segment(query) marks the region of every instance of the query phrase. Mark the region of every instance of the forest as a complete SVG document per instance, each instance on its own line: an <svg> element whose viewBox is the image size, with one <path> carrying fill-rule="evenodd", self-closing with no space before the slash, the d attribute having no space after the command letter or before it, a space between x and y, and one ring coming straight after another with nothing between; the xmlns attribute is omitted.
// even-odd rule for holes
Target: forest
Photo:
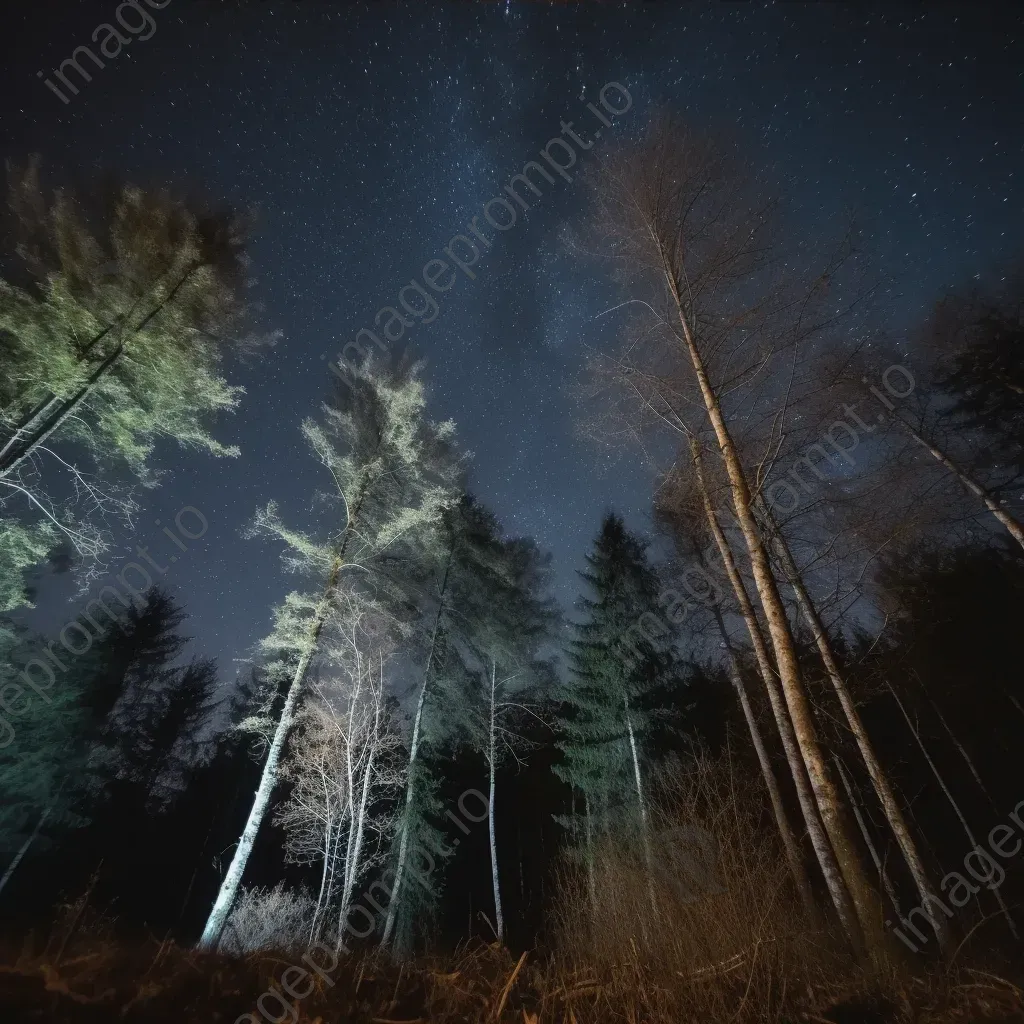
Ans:
<svg viewBox="0 0 1024 1024"><path fill-rule="evenodd" d="M1015 637L1024 620L1024 263L1010 253L993 273L948 280L913 317L901 315L871 228L852 214L808 222L754 150L672 105L649 105L577 170L578 207L559 238L576 275L599 286L607 343L590 346L559 392L582 451L639 465L651 484L632 510L588 505L587 546L566 601L553 551L505 520L473 453L479 440L437 410L445 381L397 308L314 365L318 403L266 405L259 429L288 435L294 464L271 465L263 503L234 509L248 557L284 596L251 626L259 642L229 665L194 641L200 615L175 587L171 565L201 549L213 518L200 489L155 524L148 503L184 465L246 464L250 440L230 415L260 399L239 381L288 349L288 323L252 295L260 274L259 215L179 183L154 183L110 169L80 175L29 152L8 160L0 260L0 1011L10 1021L422 1022L1024 1021L1020 943L1024 920L1024 692ZM35 612L57 580L69 596L48 618Z"/></svg>

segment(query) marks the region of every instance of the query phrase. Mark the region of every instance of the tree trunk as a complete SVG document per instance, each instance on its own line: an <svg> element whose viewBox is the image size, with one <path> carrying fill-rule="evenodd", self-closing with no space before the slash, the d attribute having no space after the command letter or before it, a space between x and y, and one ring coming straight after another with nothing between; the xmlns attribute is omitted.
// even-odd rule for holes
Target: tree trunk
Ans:
<svg viewBox="0 0 1024 1024"><path fill-rule="evenodd" d="M644 848L647 876L647 884L652 913L657 914L657 903L653 883L653 859L651 850L647 809L643 791L636 740L628 704L628 695L624 693L624 711L630 747L636 793L640 815L642 839Z"/></svg>
<svg viewBox="0 0 1024 1024"><path fill-rule="evenodd" d="M324 862L319 890L310 927L309 941L313 942L315 938L320 915L323 907L329 874L329 870L331 862L331 851L333 839L333 826L328 803L328 809L326 817L324 849Z"/></svg>
<svg viewBox="0 0 1024 1024"><path fill-rule="evenodd" d="M835 764L857 824L883 886L898 917L902 918L902 912L896 891L893 886L885 866L877 850L847 774L838 755L834 755Z"/></svg>
<svg viewBox="0 0 1024 1024"><path fill-rule="evenodd" d="M955 813L972 848L979 846L969 825L958 804L922 740L919 732L892 686L887 682L887 688L900 709L904 718L935 778ZM1013 919L998 889L991 889L994 896L1014 938L1019 941L1019 936Z"/></svg>
<svg viewBox="0 0 1024 1024"><path fill-rule="evenodd" d="M855 948L860 948L862 944L859 925L849 891L834 850L823 825L815 795L811 787L803 756L782 696L756 614L711 501L703 471L702 454L697 440L690 440L697 481L709 526L748 631L793 779L798 799L814 852L841 924Z"/></svg>
<svg viewBox="0 0 1024 1024"><path fill-rule="evenodd" d="M50 814L50 807L43 811L32 832L26 839L11 862L4 874L0 879L0 893L7 884L27 852L37 837Z"/></svg>
<svg viewBox="0 0 1024 1024"><path fill-rule="evenodd" d="M496 935L499 944L503 942L504 932L504 924L500 892L495 830L495 783L496 769L495 720L495 666L492 661L492 674L490 694L489 739L488 747L489 779L488 818L492 881L495 907Z"/></svg>
<svg viewBox="0 0 1024 1024"><path fill-rule="evenodd" d="M729 675L737 694L769 795L777 825L796 888L805 911L810 919L817 923L820 916L814 900L810 882L796 838L793 832L772 765L743 679L741 670L717 604L714 609L715 617L727 650Z"/></svg>
<svg viewBox="0 0 1024 1024"><path fill-rule="evenodd" d="M595 876L593 842L593 830L589 797L584 791L585 809L586 857L588 876L588 883L591 906L592 921L596 926L597 912L596 881Z"/></svg>
<svg viewBox="0 0 1024 1024"><path fill-rule="evenodd" d="M1000 522L1020 545L1024 548L1024 526L1002 508L980 484L964 471L957 467L947 455L932 443L928 441L899 416L894 414L893 418L905 429L910 436L927 450L935 459L955 476L967 490L979 498L992 515Z"/></svg>
<svg viewBox="0 0 1024 1024"><path fill-rule="evenodd" d="M297 665L262 773L249 816L197 947L202 950L213 950L216 946L231 909L259 828L269 806L270 798L277 781L278 768L286 739L293 723L298 700L305 680L305 674L317 649L319 638L334 599L338 579L345 564L344 557L369 484L364 480L354 507L350 513L339 548L332 563L321 598L317 605L311 625L307 648Z"/></svg>
<svg viewBox="0 0 1024 1024"><path fill-rule="evenodd" d="M441 588L439 602L433 626L429 651L418 698L411 739L406 788L406 795L398 857L385 926L380 945L386 947L392 934L396 917L408 848L408 829L413 801L414 783L414 770L419 744L420 729L425 698L440 620L444 607L444 600L454 552L454 539L449 553Z"/></svg>
<svg viewBox="0 0 1024 1024"><path fill-rule="evenodd" d="M258 831L269 806L271 796L277 781L279 765L285 742L290 731L307 669L317 648L317 642L326 619L342 564L340 553L334 560L325 590L314 615L308 647L299 662L290 685L248 819L198 944L198 949L211 950L215 948L230 912Z"/></svg>
<svg viewBox="0 0 1024 1024"><path fill-rule="evenodd" d="M678 313L685 343L710 421L714 430L728 479L736 518L746 544L753 574L775 653L782 689L796 736L822 818L850 893L863 934L872 950L881 948L887 944L881 918L881 905L861 861L851 832L844 818L841 800L833 782L818 738L802 677L794 641L764 543L753 513L752 498L746 475L686 316L674 274L666 263L664 270ZM856 931L853 937L855 947L860 945Z"/></svg>
<svg viewBox="0 0 1024 1024"><path fill-rule="evenodd" d="M369 753L364 776L357 819L353 823L355 838L350 855L352 862L351 870L347 871L346 890L343 894L342 905L342 912L339 916L339 950L341 932L347 920L347 915L351 905L359 875L365 824L365 816L375 753L375 745Z"/></svg>
<svg viewBox="0 0 1024 1024"><path fill-rule="evenodd" d="M858 710L835 659L827 633L800 575L786 541L766 506L760 503L768 528L773 532L773 546L797 598L798 603L811 629L822 660L856 742L878 798L912 875L923 906L928 914L943 954L948 957L954 953L953 937L947 924L933 908L938 896L932 885L920 854L887 776L876 754Z"/></svg>

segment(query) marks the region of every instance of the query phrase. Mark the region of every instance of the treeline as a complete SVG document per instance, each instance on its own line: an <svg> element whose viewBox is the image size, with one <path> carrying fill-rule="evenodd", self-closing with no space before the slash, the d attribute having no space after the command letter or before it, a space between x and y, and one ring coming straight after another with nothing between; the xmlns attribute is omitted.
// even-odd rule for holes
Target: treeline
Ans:
<svg viewBox="0 0 1024 1024"><path fill-rule="evenodd" d="M422 366L405 354L336 367L320 412L297 425L322 472L315 530L292 527L274 500L254 512L247 534L277 547L297 586L278 606L247 677L225 682L207 659L183 660L185 612L157 589L115 613L54 685L28 667L54 644L9 624L0 635L5 676L0 702L14 728L0 752L0 842L10 859L0 898L29 921L63 898L77 922L84 906L109 908L122 922L228 952L319 943L338 950L373 944L398 955L475 934L514 945L569 942L589 954L629 946L700 969L763 941L764 916L830 932L861 960L891 954L895 943L951 954L975 921L997 914L1014 937L1013 893L980 843L1024 798L1012 786L1024 709L1013 642L1024 583L1019 489L1024 462L1024 334L1015 279L996 292L951 291L913 337L888 337L856 231L793 241L769 199L733 158L668 116L593 172L585 246L623 290L621 339L592 358L580 396L581 416L595 437L656 453L650 540L607 513L588 556L577 607L568 615L551 600L549 558L531 539L511 537L478 496L453 423L429 418ZM35 162L12 174L10 248L22 261L1 285L0 599L7 614L29 602L31 575L49 558L79 574L84 587L101 575L112 541L138 509L130 483L159 484L153 453L162 437L216 456L239 456L209 431L242 395L219 375L223 358L255 354L270 338L246 334L244 221L165 194L112 185L84 197L45 190ZM710 906L705 924L693 927L695 906Z"/></svg>

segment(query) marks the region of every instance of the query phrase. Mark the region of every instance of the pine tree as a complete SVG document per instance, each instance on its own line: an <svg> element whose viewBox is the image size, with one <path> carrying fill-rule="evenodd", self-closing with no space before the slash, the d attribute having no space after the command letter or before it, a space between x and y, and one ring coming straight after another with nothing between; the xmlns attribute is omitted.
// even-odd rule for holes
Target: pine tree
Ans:
<svg viewBox="0 0 1024 1024"><path fill-rule="evenodd" d="M565 693L566 712L559 744L564 762L554 770L583 799L584 815L582 826L588 844L584 854L590 871L594 833L624 826L638 828L643 839L647 841L648 811L642 742L653 713L646 698L669 670L670 654L658 651L644 638L634 645L634 657L627 655L623 641L641 615L657 606L657 578L648 563L644 543L628 531L620 518L611 513L605 518L591 554L587 555L588 570L579 573L593 595L580 597L579 606L585 617L575 625L569 652L570 680ZM574 799L573 813L563 821L578 834L580 827Z"/></svg>

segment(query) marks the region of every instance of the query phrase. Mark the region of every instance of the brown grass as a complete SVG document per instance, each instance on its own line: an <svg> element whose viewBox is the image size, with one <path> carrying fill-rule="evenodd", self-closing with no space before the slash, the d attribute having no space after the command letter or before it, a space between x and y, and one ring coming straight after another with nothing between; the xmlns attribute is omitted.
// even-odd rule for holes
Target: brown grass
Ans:
<svg viewBox="0 0 1024 1024"><path fill-rule="evenodd" d="M1011 983L977 970L961 970L958 974L869 980L855 975L819 976L802 991L798 981L814 974L805 966L790 977L748 964L729 973L697 979L663 976L658 966L645 963L637 945L617 965L574 965L554 958L514 957L505 949L480 944L447 959L427 958L401 965L374 956L344 960L332 974L333 987L322 983L282 1020L305 1024L411 1024L429 1021L504 1024L602 1024L613 1021L658 1023L767 1021L842 1024L881 1022L928 1024L977 1024L982 1021L1024 1021L1024 997ZM144 947L107 945L72 950L58 966L28 952L0 964L0 1003L4 1021L56 1024L142 1024L230 1024L256 1010L257 1001L294 958L261 954L239 959L197 953L171 945L154 943Z"/></svg>
<svg viewBox="0 0 1024 1024"><path fill-rule="evenodd" d="M676 1024L693 1021L702 1024L912 1024L965 1024L1024 1021L1024 994L1016 985L976 965L951 971L892 965L865 972L827 934L810 929L795 904L771 834L747 807L757 803L748 794L737 800L730 775L706 765L694 774L671 781L674 798L658 816L653 891L648 886L643 845L621 839L603 841L597 854L597 898L593 905L585 873L567 868L563 875L552 949L515 956L497 945L474 944L451 956L396 963L380 955L348 956L305 998L285 1014L272 1002L269 1016L257 1014L257 1001L299 957L293 953L254 953L241 958L199 953L157 941L130 946L114 941L107 919L67 908L76 931L61 923L44 947L0 950L0 1021L57 1024L230 1024L272 1020L277 1024L416 1024L429 1021L492 1024ZM693 831L696 825L715 838L714 872L709 876Z"/></svg>

